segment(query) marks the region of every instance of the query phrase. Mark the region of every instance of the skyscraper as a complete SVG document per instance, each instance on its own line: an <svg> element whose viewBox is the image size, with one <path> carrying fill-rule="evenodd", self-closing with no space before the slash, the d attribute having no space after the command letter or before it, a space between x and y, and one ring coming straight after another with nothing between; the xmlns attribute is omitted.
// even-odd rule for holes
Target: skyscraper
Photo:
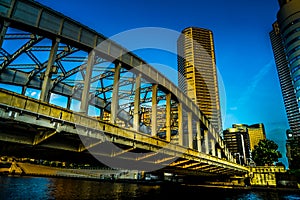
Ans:
<svg viewBox="0 0 300 200"><path fill-rule="evenodd" d="M277 21L273 25L273 29L270 33L270 37L280 83L283 98L289 124L293 136L300 136L300 67L300 1L296 0L279 0L280 9L277 15Z"/></svg>
<svg viewBox="0 0 300 200"><path fill-rule="evenodd" d="M212 124L218 133L222 133L222 127L221 114L218 83L213 36L212 31L206 29L194 27L188 27L182 31L182 33L177 42L178 60L178 86L198 105L200 109Z"/></svg>

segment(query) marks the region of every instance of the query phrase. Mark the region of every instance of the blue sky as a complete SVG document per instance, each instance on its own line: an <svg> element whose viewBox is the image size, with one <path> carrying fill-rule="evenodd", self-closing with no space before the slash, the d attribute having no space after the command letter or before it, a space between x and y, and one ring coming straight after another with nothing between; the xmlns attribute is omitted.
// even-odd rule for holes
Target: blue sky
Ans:
<svg viewBox="0 0 300 200"><path fill-rule="evenodd" d="M108 37L112 37L125 31L146 27L154 27L163 28L179 32L188 26L194 26L213 30L215 44L217 67L220 73L220 78L223 82L224 90L221 96L223 123L223 129L229 128L234 123L252 124L259 123L264 123L268 139L274 140L279 146L281 153L285 156L285 131L288 126L280 88L269 37L269 33L272 29L272 24L276 19L276 15L279 8L277 0L211 0L207 1L189 0L133 0L129 1L119 0L104 1L88 0L82 1L66 0L62 1L44 0L37 0L41 3L61 12ZM167 53L136 51L139 56L149 63L158 63L166 65L175 70L178 68L176 58ZM280 160L286 164L288 160L284 158Z"/></svg>

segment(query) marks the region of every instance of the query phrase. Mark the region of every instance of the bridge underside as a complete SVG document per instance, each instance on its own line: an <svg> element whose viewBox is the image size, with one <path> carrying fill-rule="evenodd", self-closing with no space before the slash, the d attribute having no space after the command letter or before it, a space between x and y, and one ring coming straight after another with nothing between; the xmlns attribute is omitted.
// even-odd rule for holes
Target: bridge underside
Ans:
<svg viewBox="0 0 300 200"><path fill-rule="evenodd" d="M20 157L25 157L57 161L75 162L80 164L103 165L115 168L119 168L146 171L163 171L186 174L191 174L205 176L225 176L242 175L247 172L230 165L231 163L203 154L192 149L187 149L171 143L167 143L163 140L159 138L154 138L134 132L95 120L95 124L90 122L86 125L82 124L88 117L73 113L73 118L80 118L72 122L65 120L66 113L61 110L61 119L42 114L40 110L33 112L8 105L0 104L0 136L1 152L8 155L14 155ZM47 109L49 113L56 113L57 107L43 106L37 101L28 99L26 105L39 105L34 107L43 107L44 113ZM102 129L93 129L96 125ZM14 102L18 102L16 93L16 96ZM10 99L8 94L5 99ZM11 94L11 92L3 92Z"/></svg>

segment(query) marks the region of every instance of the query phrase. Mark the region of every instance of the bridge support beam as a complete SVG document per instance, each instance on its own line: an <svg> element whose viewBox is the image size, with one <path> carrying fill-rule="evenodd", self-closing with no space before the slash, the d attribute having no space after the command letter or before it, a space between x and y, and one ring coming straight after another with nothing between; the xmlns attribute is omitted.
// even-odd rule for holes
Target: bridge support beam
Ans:
<svg viewBox="0 0 300 200"><path fill-rule="evenodd" d="M216 156L215 144L215 140L214 139L210 139L211 146L211 150L212 156Z"/></svg>
<svg viewBox="0 0 300 200"><path fill-rule="evenodd" d="M35 136L33 143L33 145L37 145L51 137L58 133L56 130L51 130L53 131L49 131L41 132Z"/></svg>
<svg viewBox="0 0 300 200"><path fill-rule="evenodd" d="M208 130L204 130L204 135L205 149L205 153L208 154L209 154L209 141L208 134Z"/></svg>
<svg viewBox="0 0 300 200"><path fill-rule="evenodd" d="M114 124L116 123L118 109L119 107L119 96L118 98L119 90L119 84L120 74L121 64L119 63L117 64L115 64L115 71L114 76L113 89L111 105L111 109L110 122Z"/></svg>
<svg viewBox="0 0 300 200"><path fill-rule="evenodd" d="M0 48L2 48L2 46L6 32L7 32L7 29L9 25L9 22L5 21L4 21L2 25L1 23L0 38Z"/></svg>
<svg viewBox="0 0 300 200"><path fill-rule="evenodd" d="M166 94L166 141L169 142L171 141L171 93L167 93L169 94Z"/></svg>
<svg viewBox="0 0 300 200"><path fill-rule="evenodd" d="M188 148L194 149L193 148L193 125L192 127L193 123L192 123L193 121L192 112L189 111L187 114L188 114Z"/></svg>
<svg viewBox="0 0 300 200"><path fill-rule="evenodd" d="M217 150L217 156L218 158L222 158L221 151L221 149L219 147Z"/></svg>
<svg viewBox="0 0 300 200"><path fill-rule="evenodd" d="M95 52L93 51L91 51L88 56L87 66L86 68L86 72L84 80L84 87L82 93L81 99L80 112L86 114L88 113L88 109L90 97L89 92L90 94L90 86L92 73L95 60Z"/></svg>
<svg viewBox="0 0 300 200"><path fill-rule="evenodd" d="M178 145L181 145L182 147L183 143L183 110L182 103L179 102L178 105Z"/></svg>
<svg viewBox="0 0 300 200"><path fill-rule="evenodd" d="M201 136L201 125L200 121L197 121L196 124L196 130L197 138L196 136L197 140L197 148L199 152L202 152Z"/></svg>
<svg viewBox="0 0 300 200"><path fill-rule="evenodd" d="M71 97L68 97L67 100L67 107L65 108L70 109L71 107Z"/></svg>
<svg viewBox="0 0 300 200"><path fill-rule="evenodd" d="M134 109L133 124L133 128L135 131L139 131L140 121L140 95L141 79L141 73L138 73L136 78L135 89L134 105Z"/></svg>
<svg viewBox="0 0 300 200"><path fill-rule="evenodd" d="M158 86L157 84L153 84L152 87L152 109L151 126L151 136L156 136L157 132L157 92Z"/></svg>
<svg viewBox="0 0 300 200"><path fill-rule="evenodd" d="M42 85L40 96L40 100L45 102L49 102L50 98L50 89L51 87L50 82L51 84L52 69L53 65L55 62L56 57L59 44L59 39L55 39L57 40L52 41L52 45L48 61L46 70L44 75L44 79Z"/></svg>

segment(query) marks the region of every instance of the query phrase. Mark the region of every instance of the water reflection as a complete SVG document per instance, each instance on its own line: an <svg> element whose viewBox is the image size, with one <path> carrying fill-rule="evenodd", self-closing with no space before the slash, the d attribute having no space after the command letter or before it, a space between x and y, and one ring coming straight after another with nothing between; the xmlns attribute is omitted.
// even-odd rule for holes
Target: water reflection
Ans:
<svg viewBox="0 0 300 200"><path fill-rule="evenodd" d="M300 193L291 192L265 191L232 190L224 190L212 188L205 188L194 186L158 185L148 185L128 183L116 183L81 180L75 179L53 178L29 177L10 177L0 176L0 199L6 200L13 199L85 199L125 200L130 199L140 199L145 200L149 199L153 200L162 199L178 199L182 200L194 198L200 199L237 200L300 200Z"/></svg>
<svg viewBox="0 0 300 200"><path fill-rule="evenodd" d="M151 191L156 190L160 186L152 186L133 184L121 183L101 182L81 180L77 180L59 179L51 179L51 184L49 188L52 197L56 199L64 199L62 198L69 199L114 199L119 200L117 199L135 198L140 196ZM69 192L74 191L76 192Z"/></svg>
<svg viewBox="0 0 300 200"><path fill-rule="evenodd" d="M29 177L25 178L11 177L0 177L0 199L48 199L51 195L49 190L49 186L50 180L46 178L34 177L29 178Z"/></svg>

